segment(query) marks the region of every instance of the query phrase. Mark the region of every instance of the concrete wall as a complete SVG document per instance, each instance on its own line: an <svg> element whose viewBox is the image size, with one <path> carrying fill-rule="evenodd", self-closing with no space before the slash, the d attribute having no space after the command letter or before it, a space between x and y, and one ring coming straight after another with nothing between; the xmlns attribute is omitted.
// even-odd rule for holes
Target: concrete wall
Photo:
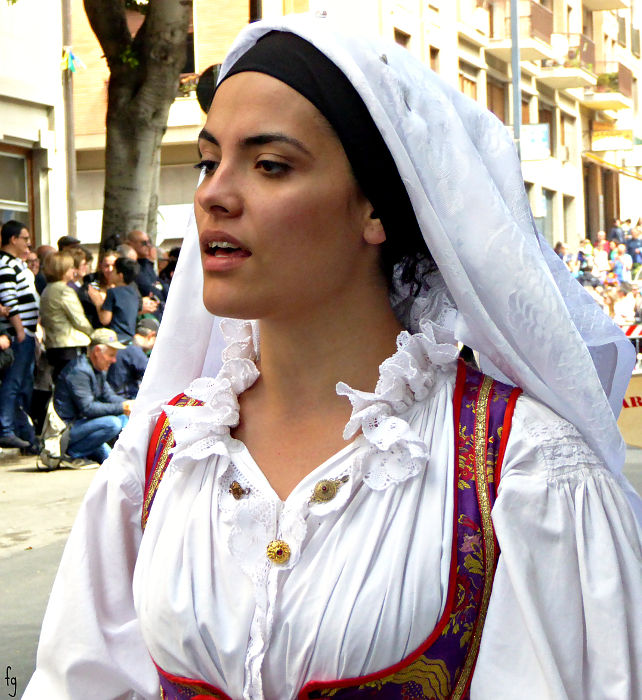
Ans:
<svg viewBox="0 0 642 700"><path fill-rule="evenodd" d="M61 3L53 0L20 0L13 6L0 1L0 153L4 147L16 148L26 155L31 163L31 201L30 224L37 244L50 242L67 233L66 164L66 151L62 89L62 73L60 67L62 44Z"/></svg>

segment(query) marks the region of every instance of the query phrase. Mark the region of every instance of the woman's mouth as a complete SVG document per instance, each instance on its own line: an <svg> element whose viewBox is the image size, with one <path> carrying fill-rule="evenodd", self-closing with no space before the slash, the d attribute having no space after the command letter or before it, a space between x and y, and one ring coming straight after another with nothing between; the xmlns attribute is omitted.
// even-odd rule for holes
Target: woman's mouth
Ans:
<svg viewBox="0 0 642 700"><path fill-rule="evenodd" d="M217 273L230 271L244 264L245 260L251 256L251 252L242 246L239 241L234 239L230 240L230 236L225 235L208 241L203 246L204 255L203 262L203 268L205 272L212 272Z"/></svg>
<svg viewBox="0 0 642 700"><path fill-rule="evenodd" d="M250 255L250 252L227 241L221 240L223 241L213 241L209 242L206 248L206 254L216 257L246 257Z"/></svg>

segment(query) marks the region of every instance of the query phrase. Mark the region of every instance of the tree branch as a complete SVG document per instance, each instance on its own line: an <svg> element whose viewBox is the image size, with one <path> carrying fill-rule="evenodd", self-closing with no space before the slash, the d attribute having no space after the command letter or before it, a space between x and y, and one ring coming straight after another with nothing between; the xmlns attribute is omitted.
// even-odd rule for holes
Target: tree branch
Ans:
<svg viewBox="0 0 642 700"><path fill-rule="evenodd" d="M110 69L122 62L122 53L131 43L131 35L128 28L125 13L125 8L123 0L84 0L84 7L90 24L102 48Z"/></svg>

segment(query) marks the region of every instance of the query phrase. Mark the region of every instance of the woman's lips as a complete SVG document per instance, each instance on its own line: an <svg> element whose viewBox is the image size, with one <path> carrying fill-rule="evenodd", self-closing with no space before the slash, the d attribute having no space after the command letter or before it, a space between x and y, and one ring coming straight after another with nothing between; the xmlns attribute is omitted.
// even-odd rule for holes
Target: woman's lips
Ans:
<svg viewBox="0 0 642 700"><path fill-rule="evenodd" d="M251 252L244 247L239 240L223 231L212 230L203 232L201 236L201 243L203 254L203 271L216 272L230 270L242 265L245 260L251 256Z"/></svg>
<svg viewBox="0 0 642 700"><path fill-rule="evenodd" d="M249 251L238 248L220 248L208 249L203 257L203 270L209 272L217 272L231 270L240 266L252 255Z"/></svg>

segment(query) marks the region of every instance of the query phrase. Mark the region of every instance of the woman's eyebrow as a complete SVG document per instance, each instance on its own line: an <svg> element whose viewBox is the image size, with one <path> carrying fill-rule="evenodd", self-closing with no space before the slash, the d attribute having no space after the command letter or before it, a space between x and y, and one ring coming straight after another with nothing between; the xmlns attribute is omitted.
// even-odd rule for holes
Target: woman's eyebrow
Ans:
<svg viewBox="0 0 642 700"><path fill-rule="evenodd" d="M242 145L247 147L259 145L264 145L275 142L285 143L293 146L308 156L313 155L302 142L295 138L279 132L273 132L271 133L264 133L246 137L241 142Z"/></svg>
<svg viewBox="0 0 642 700"><path fill-rule="evenodd" d="M249 147L277 142L286 143L293 146L308 156L312 155L308 148L302 142L295 138L279 132L271 132L267 133L263 133L250 136L241 139L240 144L243 147ZM205 140L217 146L221 146L218 141L210 132L203 128L199 134L198 140Z"/></svg>

